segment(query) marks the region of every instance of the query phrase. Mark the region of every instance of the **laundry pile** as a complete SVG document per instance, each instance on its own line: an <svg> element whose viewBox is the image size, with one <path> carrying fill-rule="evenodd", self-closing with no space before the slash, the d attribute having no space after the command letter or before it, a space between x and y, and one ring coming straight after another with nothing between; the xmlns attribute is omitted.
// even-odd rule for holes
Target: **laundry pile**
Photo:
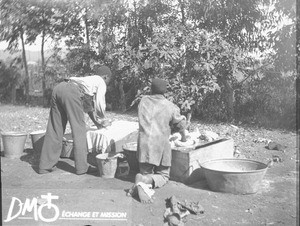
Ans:
<svg viewBox="0 0 300 226"><path fill-rule="evenodd" d="M171 135L169 139L171 146L171 148L180 147L190 147L203 143L211 142L220 138L218 134L212 131L206 131L200 132L198 128L196 128L195 131L190 132L187 130L185 131L186 135L186 140L185 142L181 141L182 138L181 134L177 132Z"/></svg>
<svg viewBox="0 0 300 226"><path fill-rule="evenodd" d="M95 128L97 127L92 127L88 128L87 133L87 144L89 152L96 151L94 152L101 153L107 153L111 151L113 145L117 142L121 140L130 134L138 131L138 124L137 122L133 122L125 121L119 120L121 121L113 121L111 125L105 128L99 129Z"/></svg>

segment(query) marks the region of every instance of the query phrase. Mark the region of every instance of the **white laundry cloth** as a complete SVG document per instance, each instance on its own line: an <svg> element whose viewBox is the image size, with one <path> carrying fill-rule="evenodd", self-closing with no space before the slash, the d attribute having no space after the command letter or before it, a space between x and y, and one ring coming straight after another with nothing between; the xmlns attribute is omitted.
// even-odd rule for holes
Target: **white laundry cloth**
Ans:
<svg viewBox="0 0 300 226"><path fill-rule="evenodd" d="M95 151L98 153L107 153L111 151L111 148L114 143L120 140L121 140L131 133L138 131L138 122L120 121L122 120L118 121L113 121L111 126L104 128L101 129L91 128L87 131L87 145L89 152Z"/></svg>

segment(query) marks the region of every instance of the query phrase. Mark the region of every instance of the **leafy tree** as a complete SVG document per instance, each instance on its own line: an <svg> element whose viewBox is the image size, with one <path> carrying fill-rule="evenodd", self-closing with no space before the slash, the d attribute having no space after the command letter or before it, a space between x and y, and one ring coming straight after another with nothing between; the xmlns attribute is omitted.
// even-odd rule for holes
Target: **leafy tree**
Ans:
<svg viewBox="0 0 300 226"><path fill-rule="evenodd" d="M273 38L274 46L275 53L274 60L275 69L279 71L285 72L290 71L296 72L296 49L297 51L296 44L296 1L290 0L283 0L281 1L277 0L275 6L279 15L278 16L282 24L282 28L278 30L275 34Z"/></svg>
<svg viewBox="0 0 300 226"><path fill-rule="evenodd" d="M84 76L88 75L92 73L91 66L90 68L91 61L93 62L97 62L98 56L95 51L93 51L85 47L81 48L75 48L70 50L66 55L65 63L69 73L75 76Z"/></svg>
<svg viewBox="0 0 300 226"><path fill-rule="evenodd" d="M23 79L21 75L22 67L22 58L20 57L16 57L10 62L8 66L4 63L5 62L0 61L0 84L1 96L1 100L7 101L10 100L14 105L16 102L16 87L21 85L24 81L24 77Z"/></svg>
<svg viewBox="0 0 300 226"><path fill-rule="evenodd" d="M29 76L26 57L25 50L25 43L26 45L25 37L29 21L28 20L28 6L25 1L17 0L1 0L0 5L0 31L1 29L0 37L0 41L5 41L9 43L7 49L11 51L18 49L20 40L21 41L22 51L22 59L23 65L25 72L25 95L28 102L29 96Z"/></svg>
<svg viewBox="0 0 300 226"><path fill-rule="evenodd" d="M42 78L43 100L44 106L47 106L47 102L46 98L47 94L46 80L47 76L46 71L47 73L47 68L45 56L45 44L48 38L49 39L55 40L58 35L59 37L63 30L61 22L61 18L56 14L62 9L58 7L61 6L55 1L51 2L44 0L31 0L29 9L28 13L29 21L27 33L27 42L30 44L35 42L38 36L42 37L41 38L41 56Z"/></svg>
<svg viewBox="0 0 300 226"><path fill-rule="evenodd" d="M177 88L171 92L176 98L176 103L180 104L183 110L190 110L191 106L197 106L208 91L213 91L221 84L230 91L228 105L230 108L230 114L233 114L233 90L230 83L226 82L230 79L234 79L233 73L238 69L237 65L243 60L241 51L233 51L234 46L228 42L220 30L217 28L208 32L191 19L190 15L186 13L188 2L178 1L178 5L174 4L169 1L152 1L147 4L138 3L134 4L126 20L127 29L119 40L115 40L117 48L112 49L109 54L117 61L119 71L127 71L126 79L134 79L138 85L142 85L141 90L143 90L143 84L148 84L149 79L155 75L170 79L170 82L183 83L186 88L191 87L190 80L193 84L193 92L186 91L182 92ZM165 69L168 64L173 70ZM175 8L180 5L178 12ZM213 39L214 35L220 39Z"/></svg>
<svg viewBox="0 0 300 226"><path fill-rule="evenodd" d="M250 85L260 83L265 84L273 78L271 85L279 85L274 81L278 78L272 75L280 70L285 71L291 70L294 66L293 55L295 35L295 15L294 4L292 0L275 1L267 0L242 1L236 0L181 0L173 1L169 0L131 1L114 0L110 1L84 0L80 2L71 0L59 1L43 1L32 0L27 7L28 20L32 23L27 26L26 41L30 43L39 35L58 41L64 40L68 47L68 52L65 59L61 61L69 73L82 76L91 73L94 64L106 64L112 69L114 77L113 88L107 93L120 109L126 110L131 100L135 99L133 104L139 100L139 96L148 92L151 78L158 77L168 79L170 84L168 98L180 105L182 111L192 111L202 116L208 115L216 119L232 120L241 110L245 103L250 103L254 97L261 87L257 85ZM266 95L282 96L269 87L266 91ZM44 76L53 76L54 71L49 68L45 67ZM284 18L289 18L292 24L280 27ZM278 106L274 111L281 112L282 107ZM288 78L284 83L290 84ZM138 98L132 98L136 93ZM45 59L43 65L48 64Z"/></svg>
<svg viewBox="0 0 300 226"><path fill-rule="evenodd" d="M99 31L99 25L103 18L105 3L110 1L101 0L103 1L90 0L86 0L79 2L69 0L68 3L68 7L67 7L60 11L59 15L62 19L63 28L64 28L62 35L65 39L65 43L68 48L69 53L67 54L67 58L68 68L70 69L70 73L77 71L76 75L85 75L93 73L93 65L101 60L101 49L99 48L100 44L101 36L101 31ZM75 56L74 60L70 59Z"/></svg>

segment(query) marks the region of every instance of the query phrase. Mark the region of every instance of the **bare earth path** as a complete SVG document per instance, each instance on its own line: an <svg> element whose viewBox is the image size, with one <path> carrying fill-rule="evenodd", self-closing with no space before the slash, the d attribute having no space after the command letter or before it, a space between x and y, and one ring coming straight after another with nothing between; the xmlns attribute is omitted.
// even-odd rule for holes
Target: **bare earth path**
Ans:
<svg viewBox="0 0 300 226"><path fill-rule="evenodd" d="M282 225L290 226L299 224L299 169L297 141L296 133L276 130L269 130L261 128L251 128L243 125L217 124L205 124L193 120L193 126L203 130L211 130L222 135L228 134L233 138L241 157L255 160L266 163L271 159L276 159L272 167L268 169L260 189L256 194L248 195L236 195L209 191L205 179L189 186L172 180L165 186L155 192L155 199L153 204L144 205L130 197L126 197L126 190L132 186L134 174L121 178L106 179L100 178L98 174L78 176L74 174L73 161L69 159L61 159L55 172L45 175L36 174L36 169L39 159L39 154L33 151L30 137L26 141L24 155L19 159L8 159L2 155L1 160L2 217L2 225L146 225L164 225L163 217L166 207L166 199L174 195L181 201L199 201L205 210L204 214L187 216L185 225ZM0 105L0 130L5 131L23 131L28 133L46 128L49 109L18 106ZM269 139L281 144L285 147L285 151L267 150L264 143L255 142L260 138ZM40 197L49 193L57 198L52 200L52 206L48 209L39 208L44 200ZM137 120L134 114L126 115L109 112L108 117L118 119L133 121ZM25 206L25 200L33 200L37 200L37 209L26 207L23 216L20 206ZM33 215L36 210L37 215Z"/></svg>

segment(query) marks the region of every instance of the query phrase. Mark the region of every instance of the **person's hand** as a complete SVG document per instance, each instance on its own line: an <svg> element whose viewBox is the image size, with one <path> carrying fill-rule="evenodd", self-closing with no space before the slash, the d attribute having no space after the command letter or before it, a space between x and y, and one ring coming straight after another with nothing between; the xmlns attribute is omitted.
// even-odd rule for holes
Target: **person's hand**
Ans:
<svg viewBox="0 0 300 226"><path fill-rule="evenodd" d="M112 121L110 120L104 120L106 119L102 120L101 124L103 128L104 127L105 128L112 125Z"/></svg>
<svg viewBox="0 0 300 226"><path fill-rule="evenodd" d="M94 123L97 128L98 129L104 128L103 127L102 125L101 122L96 122L98 121L94 122Z"/></svg>
<svg viewBox="0 0 300 226"><path fill-rule="evenodd" d="M181 131L180 132L181 136L181 140L179 141L186 142L187 141L186 136L186 130L185 129Z"/></svg>
<svg viewBox="0 0 300 226"><path fill-rule="evenodd" d="M185 129L189 131L190 130L191 122L191 113L188 113L187 116Z"/></svg>
<svg viewBox="0 0 300 226"><path fill-rule="evenodd" d="M95 124L97 128L98 129L105 128L112 125L112 121L107 119L105 119L99 122L99 121L94 122L96 123Z"/></svg>

